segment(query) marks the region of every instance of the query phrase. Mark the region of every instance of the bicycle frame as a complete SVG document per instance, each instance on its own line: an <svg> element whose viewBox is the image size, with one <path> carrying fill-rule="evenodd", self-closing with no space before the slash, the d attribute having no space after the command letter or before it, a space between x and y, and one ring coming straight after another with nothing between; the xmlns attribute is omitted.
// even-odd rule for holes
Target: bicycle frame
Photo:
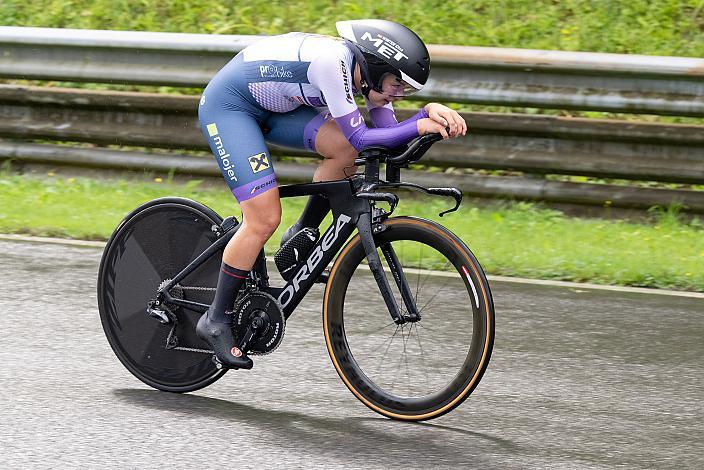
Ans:
<svg viewBox="0 0 704 470"><path fill-rule="evenodd" d="M280 198L321 195L327 197L332 210L333 220L331 224L320 238L305 261L300 263L290 281L284 287L273 287L268 285L268 276L263 249L252 271L260 290L267 292L279 301L286 319L288 319L295 309L356 229L360 235L370 268L379 287L392 319L399 324L407 321L401 313L383 269L373 238L372 199L368 193L359 193L354 187L361 187L362 180L357 178L325 182L279 186ZM225 232L209 247L200 254L159 291L155 304L166 302L203 312L208 309L209 305L172 297L169 290L226 245L240 226L238 224L225 228ZM406 306L406 310L412 315L417 311L406 280L391 246L385 246L382 251L389 264Z"/></svg>
<svg viewBox="0 0 704 470"><path fill-rule="evenodd" d="M283 288L269 287L265 256L263 249L252 270L251 276L260 290L267 292L279 301L287 320L300 302L356 229L358 230L367 261L393 321L398 324L420 320L420 315L398 259L391 244L381 245L381 250L388 264L405 306L406 315L402 314L396 301L385 273L373 237L373 232L383 230L382 221L393 212L398 202L398 196L392 193L375 192L380 189L397 189L403 187L422 191L428 194L449 197L455 199L455 207L438 214L440 215L457 210L462 200L462 193L455 188L426 188L410 183L400 182L400 168L419 160L432 144L442 139L441 134L429 134L420 137L410 143L406 151L400 154L394 153L383 147L369 147L361 151L355 163L366 167L363 175L355 175L348 179L333 181L280 186L279 191L281 198L317 195L322 195L328 199L333 215L333 221L311 251L307 259L299 263L292 279ZM170 293L170 289L214 254L224 248L240 225L223 223L220 228L214 227L220 237L187 266L166 285L161 287L154 302L158 306L164 301L202 312L208 309L210 305L174 298ZM388 202L391 210L375 212L375 201ZM379 179L380 162L386 162L386 181ZM168 322L161 314L155 313L157 317Z"/></svg>

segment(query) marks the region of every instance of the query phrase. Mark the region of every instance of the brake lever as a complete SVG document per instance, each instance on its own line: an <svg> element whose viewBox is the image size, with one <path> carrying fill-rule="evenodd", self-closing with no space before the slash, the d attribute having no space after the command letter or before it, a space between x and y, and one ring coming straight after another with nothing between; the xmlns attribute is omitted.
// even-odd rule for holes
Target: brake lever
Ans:
<svg viewBox="0 0 704 470"><path fill-rule="evenodd" d="M363 199L374 201L387 202L390 206L390 212L394 212L394 211L398 204L399 198L396 194L390 193L364 192L356 193L356 197Z"/></svg>
<svg viewBox="0 0 704 470"><path fill-rule="evenodd" d="M440 218L444 216L444 214L458 210L461 204L463 196L462 192L456 188L428 188L428 193L441 196L450 197L454 198L456 204L453 208L439 213Z"/></svg>

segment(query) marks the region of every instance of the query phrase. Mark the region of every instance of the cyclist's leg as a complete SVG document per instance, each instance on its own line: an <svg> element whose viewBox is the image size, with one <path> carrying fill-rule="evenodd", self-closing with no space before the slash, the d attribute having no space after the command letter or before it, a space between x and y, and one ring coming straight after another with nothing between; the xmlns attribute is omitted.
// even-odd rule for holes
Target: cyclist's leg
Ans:
<svg viewBox="0 0 704 470"><path fill-rule="evenodd" d="M326 181L344 178L356 173L357 169L354 162L358 155L357 151L350 143L344 135L337 124L334 120L327 120L319 129L315 141L316 151L324 157L319 166L314 176L314 181Z"/></svg>
<svg viewBox="0 0 704 470"><path fill-rule="evenodd" d="M320 110L308 107L301 107L292 112L272 115L266 120L266 127L270 130L266 135L267 141L280 145L314 151L324 157L314 175L313 181L328 181L344 178L356 172L354 161L357 155L356 151L346 139L326 109ZM304 227L318 227L328 212L329 206L326 198L315 195L310 197L297 223L288 229L282 238L282 244Z"/></svg>
<svg viewBox="0 0 704 470"><path fill-rule="evenodd" d="M354 160L357 156L357 152L344 135L337 124L326 109L318 109L307 107L301 107L290 113L272 114L265 123L269 130L265 137L270 142L280 145L308 150L316 152L323 157L314 175L313 181L327 181L345 178L355 172Z"/></svg>
<svg viewBox="0 0 704 470"><path fill-rule="evenodd" d="M232 104L236 97L230 96L221 96L206 89L207 98L201 101L199 112L202 129L224 177L234 196L239 200L243 215L243 224L224 249L222 266L214 300L209 311L200 319L197 329L199 335L210 343L220 361L228 367L251 368L253 363L237 349L230 328L232 321L230 313L239 291L264 244L278 226L281 212L276 180L268 151L259 125L261 114L255 109L247 109L246 103L239 107Z"/></svg>

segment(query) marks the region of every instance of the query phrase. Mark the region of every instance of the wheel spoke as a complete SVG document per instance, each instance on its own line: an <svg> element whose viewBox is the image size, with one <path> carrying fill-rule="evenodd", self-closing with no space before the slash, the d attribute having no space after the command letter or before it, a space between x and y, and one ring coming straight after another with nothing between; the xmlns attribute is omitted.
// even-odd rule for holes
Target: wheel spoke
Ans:
<svg viewBox="0 0 704 470"><path fill-rule="evenodd" d="M427 281L433 273L433 271L431 270L427 270L427 273L420 287L423 287ZM451 263L447 260L443 267L440 271L444 272L445 270Z"/></svg>
<svg viewBox="0 0 704 470"><path fill-rule="evenodd" d="M399 330L399 325L397 325L397 327L394 333L390 338L390 339L384 341L381 345L383 348L383 345L387 342L385 341L389 341L389 343L380 360L377 367L377 372L379 372L379 370L378 370L382 365L387 354Z"/></svg>
<svg viewBox="0 0 704 470"><path fill-rule="evenodd" d="M414 300L417 304L417 299L419 288L420 278L420 274L422 271L422 264L423 256L422 258L423 248L424 244L420 244L420 251L419 256L418 269L416 283L416 288Z"/></svg>
<svg viewBox="0 0 704 470"><path fill-rule="evenodd" d="M421 358L425 359L426 356L421 343L420 336L420 332L418 327L418 323L414 323L417 341L418 343L421 355ZM427 369L424 369L426 380L427 385L430 387L430 380Z"/></svg>
<svg viewBox="0 0 704 470"><path fill-rule="evenodd" d="M397 410L407 416L436 415L448 410L442 403L452 403L454 407L463 400L455 400L468 384L456 379L474 377L478 368L485 368L486 360L479 355L483 349L474 346L473 341L484 341L490 331L482 331L480 335L470 334L478 314L472 310L467 315L466 306L472 302L472 293L454 266L469 263L467 251L436 227L431 230L418 228L419 222L413 221L399 228L400 222L390 225L390 229L375 236L378 251L383 244L390 244L398 257L399 269L405 274L411 301L423 316L421 320L397 325L388 319L388 309L369 270L357 270L350 268L364 263L365 253L359 248L347 251L345 255L355 254L353 258L340 260L345 279L334 279L330 289L334 296L336 283L347 282L342 299L330 296L328 326L339 320L334 305L344 304L346 342L326 336L331 353L337 359L336 366L341 375L348 377L356 395L368 403L376 404L381 410ZM381 252L380 257L386 278L390 280L391 292L403 316L410 313L396 278L389 273L390 261ZM437 270L451 272L451 276L434 276Z"/></svg>
<svg viewBox="0 0 704 470"><path fill-rule="evenodd" d="M367 334L371 334L376 333L382 330L391 326L395 325L396 323L392 321L392 322L377 329L367 333Z"/></svg>

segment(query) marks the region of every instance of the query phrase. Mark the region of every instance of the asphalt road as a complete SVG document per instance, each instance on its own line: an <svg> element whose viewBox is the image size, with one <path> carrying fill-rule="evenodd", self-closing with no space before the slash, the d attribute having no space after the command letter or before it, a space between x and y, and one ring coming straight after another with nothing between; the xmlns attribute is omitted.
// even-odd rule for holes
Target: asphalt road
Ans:
<svg viewBox="0 0 704 470"><path fill-rule="evenodd" d="M95 287L100 250L0 240L0 468L184 468L188 467L269 468L679 468L704 468L704 299L494 282L492 286L497 312L496 341L491 364L479 387L459 409L426 424L401 423L378 416L359 403L340 381L326 352L321 330L320 288L306 300L287 325L285 342L275 354L257 359L254 371L232 371L207 389L180 395L154 391L137 380L119 363L105 340L97 313Z"/></svg>

